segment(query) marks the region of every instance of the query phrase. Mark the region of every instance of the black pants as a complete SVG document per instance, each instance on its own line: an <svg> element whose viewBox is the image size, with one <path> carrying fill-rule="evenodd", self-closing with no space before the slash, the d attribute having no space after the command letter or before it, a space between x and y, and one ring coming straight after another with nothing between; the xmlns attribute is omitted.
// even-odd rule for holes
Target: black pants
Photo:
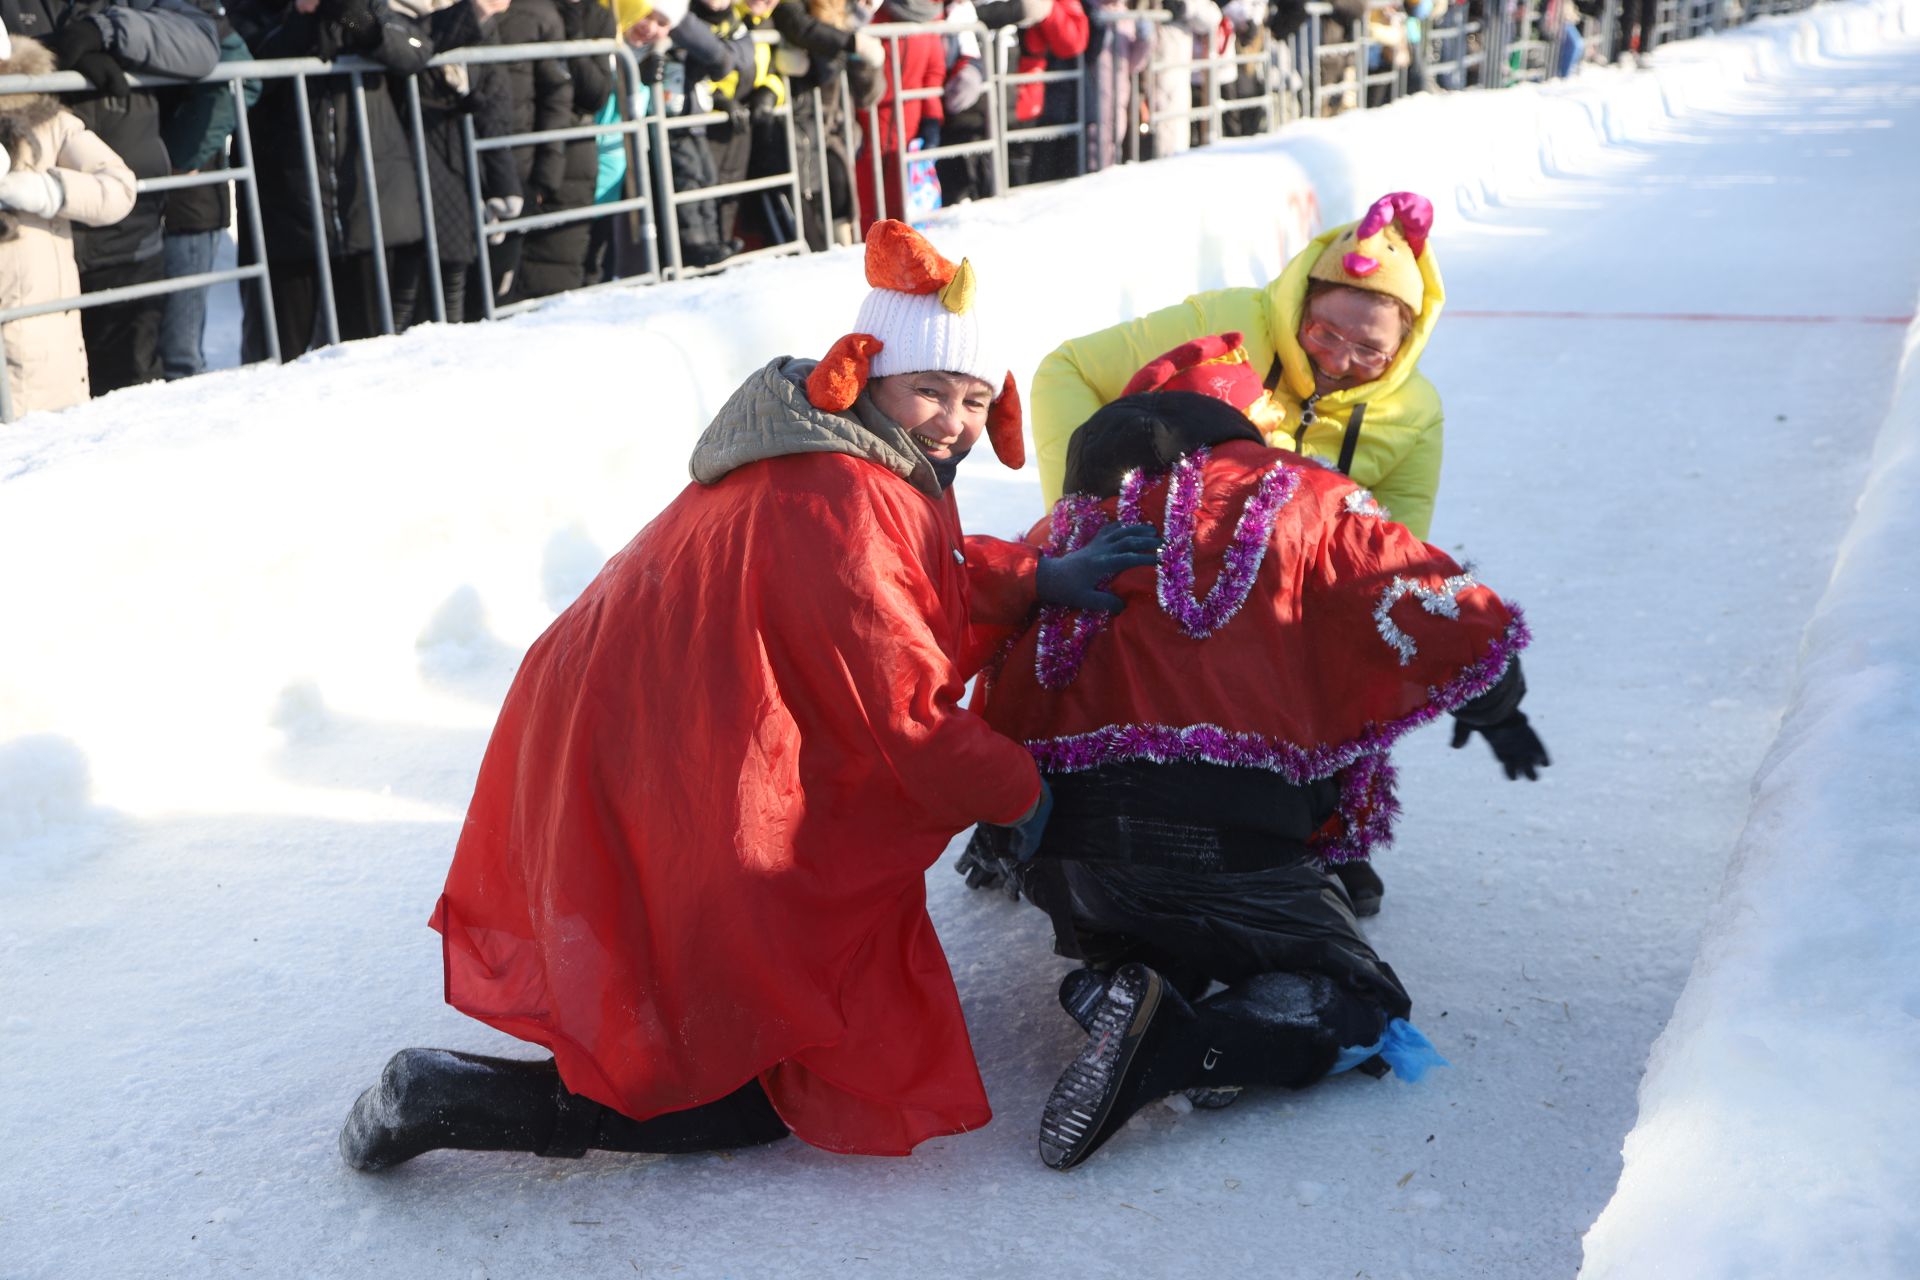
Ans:
<svg viewBox="0 0 1920 1280"><path fill-rule="evenodd" d="M269 274L273 296L273 315L283 360L292 360L327 341L324 321L320 316L320 281L318 263L311 259L270 260ZM331 276L340 340L351 341L382 333L379 284L370 252L333 258ZM266 359L265 316L261 313L256 290L243 290L243 361Z"/></svg>
<svg viewBox="0 0 1920 1280"><path fill-rule="evenodd" d="M165 296L155 296L134 301L111 304L80 312L92 394L96 396L121 388L158 380L163 376L158 349L159 332L165 309ZM164 255L150 260L95 268L80 274L82 292L90 293L116 287L159 281L165 277Z"/></svg>

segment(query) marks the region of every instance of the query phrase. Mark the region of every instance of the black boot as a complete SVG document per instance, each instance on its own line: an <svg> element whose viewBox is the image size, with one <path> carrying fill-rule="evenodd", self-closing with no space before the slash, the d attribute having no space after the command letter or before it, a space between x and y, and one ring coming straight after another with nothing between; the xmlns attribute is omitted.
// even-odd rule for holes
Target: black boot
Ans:
<svg viewBox="0 0 1920 1280"><path fill-rule="evenodd" d="M386 1169L433 1149L525 1151L549 1157L578 1158L588 1149L669 1154L732 1149L762 1144L788 1135L757 1080L712 1103L639 1121L564 1088L552 1060L506 1060L436 1049L406 1049L391 1058L379 1083L365 1091L355 1104L339 1137L343 1159L362 1172Z"/></svg>
<svg viewBox="0 0 1920 1280"><path fill-rule="evenodd" d="M557 1154L548 1150L559 1116L559 1098L564 1092L552 1060L505 1060L445 1050L413 1048L400 1051L389 1061L378 1083L362 1093L354 1105L338 1139L345 1163L361 1171L385 1170L432 1149L507 1150Z"/></svg>
<svg viewBox="0 0 1920 1280"><path fill-rule="evenodd" d="M1355 917L1368 917L1378 914L1384 894L1384 885L1368 860L1351 860L1332 864L1330 869L1346 889Z"/></svg>
<svg viewBox="0 0 1920 1280"><path fill-rule="evenodd" d="M1043 1111L1040 1142L1042 1161L1061 1171L1082 1162L1144 1105L1177 1090L1233 1093L1248 1083L1301 1087L1321 1077L1333 1066L1342 1045L1372 1043L1387 1023L1385 1012L1320 975L1260 974L1193 1006L1154 971L1135 963L1119 969L1094 1014L1088 1045L1060 1078Z"/></svg>

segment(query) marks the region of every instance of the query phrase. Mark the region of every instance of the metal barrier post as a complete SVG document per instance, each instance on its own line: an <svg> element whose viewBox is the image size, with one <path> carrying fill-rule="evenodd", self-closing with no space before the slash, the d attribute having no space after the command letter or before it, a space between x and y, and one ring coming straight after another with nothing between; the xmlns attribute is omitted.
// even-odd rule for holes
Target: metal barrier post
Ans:
<svg viewBox="0 0 1920 1280"><path fill-rule="evenodd" d="M479 157L472 113L462 112L461 117L463 152L465 158L477 253L476 259L484 318L490 320L496 319L496 300L492 278L488 225L482 189Z"/></svg>
<svg viewBox="0 0 1920 1280"><path fill-rule="evenodd" d="M670 270L674 278L678 279L683 268L678 222L678 209L675 202L669 141L667 135L663 83L651 88L648 113L648 120L654 152L654 170L656 198L667 240L663 270Z"/></svg>
<svg viewBox="0 0 1920 1280"><path fill-rule="evenodd" d="M387 267L382 220L380 213L369 121L362 75L358 71L351 73L351 97L372 242L372 259L383 334L391 335L395 331L390 284Z"/></svg>
<svg viewBox="0 0 1920 1280"><path fill-rule="evenodd" d="M249 175L243 186L249 233L256 251L259 274L255 282L270 362L277 364L282 361L277 319L274 308L268 256L258 191L259 173L251 139L243 80L235 79L228 82L234 101L236 120L235 140L242 163Z"/></svg>
<svg viewBox="0 0 1920 1280"><path fill-rule="evenodd" d="M897 145L896 162L901 200L900 219L905 222L907 211L908 171L905 125L906 92L902 76L902 60L898 36L890 36L888 42L890 64L893 74L893 122ZM876 203L883 216L890 216L884 187L876 187Z"/></svg>
<svg viewBox="0 0 1920 1280"><path fill-rule="evenodd" d="M317 157L312 132L312 116L305 75L296 75L294 79L296 99L301 120L301 145L312 210L312 222L319 303L328 345L337 345L341 340L331 272L331 265L326 228L324 223L325 213L318 173Z"/></svg>
<svg viewBox="0 0 1920 1280"><path fill-rule="evenodd" d="M425 132L418 84L419 76L406 76L409 116L413 134L415 170L421 204L427 284L432 296L432 314L436 322L445 323L447 319L431 190L431 182L427 160L428 141Z"/></svg>

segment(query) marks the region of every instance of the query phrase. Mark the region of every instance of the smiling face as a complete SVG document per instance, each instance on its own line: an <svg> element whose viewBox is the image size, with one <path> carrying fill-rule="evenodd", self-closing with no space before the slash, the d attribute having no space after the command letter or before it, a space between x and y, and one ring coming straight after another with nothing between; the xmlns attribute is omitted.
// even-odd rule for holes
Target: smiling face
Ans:
<svg viewBox="0 0 1920 1280"><path fill-rule="evenodd" d="M867 388L875 406L908 432L927 457L940 462L969 451L984 433L994 392L987 382L965 374L932 371L873 378Z"/></svg>
<svg viewBox="0 0 1920 1280"><path fill-rule="evenodd" d="M1333 287L1310 294L1297 338L1312 363L1317 393L1323 394L1353 388L1378 378L1392 362L1406 336L1408 326L1400 304L1385 295L1349 287Z"/></svg>

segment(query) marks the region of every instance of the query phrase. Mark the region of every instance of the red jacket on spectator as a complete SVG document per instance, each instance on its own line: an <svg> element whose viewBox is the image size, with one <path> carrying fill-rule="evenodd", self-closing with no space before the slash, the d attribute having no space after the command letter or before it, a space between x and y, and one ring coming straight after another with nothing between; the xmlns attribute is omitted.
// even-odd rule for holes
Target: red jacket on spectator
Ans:
<svg viewBox="0 0 1920 1280"><path fill-rule="evenodd" d="M880 217L906 219L906 209L899 182L897 158L903 137L910 144L926 122L944 123L944 107L940 94L901 101L899 85L908 91L926 89L941 90L945 85L946 65L944 38L936 34L903 36L898 41L899 86L896 82L892 50L882 67L884 91L870 118L865 112L859 120L863 129L873 125L856 165L860 199L862 232ZM925 16L912 7L889 3L875 14L876 23L935 21L941 16L935 11ZM886 211L877 210L873 193L871 149L876 136L882 157L886 198ZM938 145L935 137L926 145Z"/></svg>
<svg viewBox="0 0 1920 1280"><path fill-rule="evenodd" d="M1056 0L1049 16L1023 33L1017 69L1022 75L1048 70L1050 59L1072 60L1085 52L1089 42L1089 20L1079 0ZM1015 114L1018 122L1029 123L1040 119L1044 112L1047 84L1027 83L1019 86Z"/></svg>

